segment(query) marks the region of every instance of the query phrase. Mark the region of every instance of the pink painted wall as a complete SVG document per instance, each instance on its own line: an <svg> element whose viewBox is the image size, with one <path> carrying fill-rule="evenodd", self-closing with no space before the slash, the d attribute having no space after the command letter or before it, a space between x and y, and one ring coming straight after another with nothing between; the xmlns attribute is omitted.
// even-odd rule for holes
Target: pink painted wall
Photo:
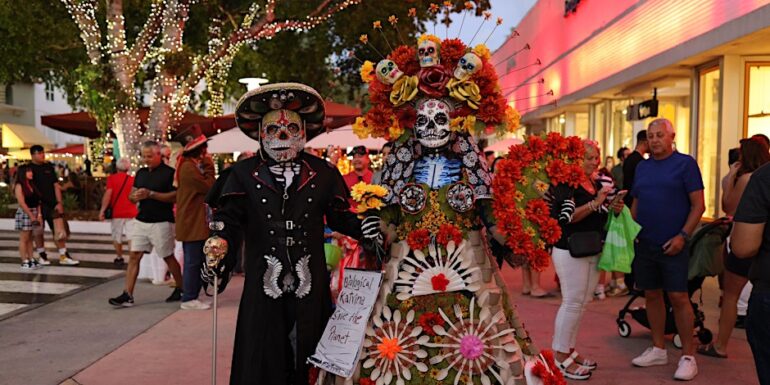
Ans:
<svg viewBox="0 0 770 385"><path fill-rule="evenodd" d="M636 64L769 4L769 0L582 0L575 13L564 18L564 2L560 0L539 0L517 27L520 36L511 38L493 54L492 62L496 63L501 85L516 108L524 112L571 94ZM531 50L521 52L515 56L515 67L509 69L506 58L527 43L531 45ZM523 83L536 80L541 77L545 79L545 84L524 85L514 91L513 87ZM526 99L546 93L551 88L556 95ZM543 65L514 70L536 62L539 58Z"/></svg>

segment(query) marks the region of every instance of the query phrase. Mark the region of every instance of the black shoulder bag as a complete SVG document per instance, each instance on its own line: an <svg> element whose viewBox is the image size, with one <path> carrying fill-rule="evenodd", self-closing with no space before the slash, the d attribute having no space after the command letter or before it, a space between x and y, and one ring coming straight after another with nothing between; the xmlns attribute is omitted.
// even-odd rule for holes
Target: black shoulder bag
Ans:
<svg viewBox="0 0 770 385"><path fill-rule="evenodd" d="M570 255L574 258L581 258L599 255L602 251L603 247L602 237L600 231L587 231L585 232L577 232L572 234L568 239L569 249Z"/></svg>

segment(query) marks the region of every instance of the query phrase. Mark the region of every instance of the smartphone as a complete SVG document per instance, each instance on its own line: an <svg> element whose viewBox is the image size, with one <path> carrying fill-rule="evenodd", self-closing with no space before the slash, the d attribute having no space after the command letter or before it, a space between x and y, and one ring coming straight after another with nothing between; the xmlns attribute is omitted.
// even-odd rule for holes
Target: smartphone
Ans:
<svg viewBox="0 0 770 385"><path fill-rule="evenodd" d="M617 203L619 201L623 200L626 195L627 195L628 191L629 190L622 190L618 192L610 204L610 208L611 207Z"/></svg>

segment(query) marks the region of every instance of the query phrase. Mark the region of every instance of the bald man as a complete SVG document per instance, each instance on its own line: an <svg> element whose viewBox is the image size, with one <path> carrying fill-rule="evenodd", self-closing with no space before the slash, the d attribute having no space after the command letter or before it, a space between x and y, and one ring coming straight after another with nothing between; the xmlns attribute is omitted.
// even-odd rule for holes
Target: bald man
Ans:
<svg viewBox="0 0 770 385"><path fill-rule="evenodd" d="M679 153L674 148L675 130L668 119L657 119L650 123L647 132L651 158L640 163L637 167L631 194L634 198L631 211L633 216L642 227L635 248L633 267L637 288L645 291L647 314L652 332L653 346L631 361L635 366L644 367L667 364L668 360L664 339L666 312L663 295L665 290L673 307L677 329L682 341L682 353L674 378L678 380L693 380L698 371L694 355L693 333L694 317L688 294L688 265L689 255L687 244L705 210L702 177L697 163L691 156Z"/></svg>

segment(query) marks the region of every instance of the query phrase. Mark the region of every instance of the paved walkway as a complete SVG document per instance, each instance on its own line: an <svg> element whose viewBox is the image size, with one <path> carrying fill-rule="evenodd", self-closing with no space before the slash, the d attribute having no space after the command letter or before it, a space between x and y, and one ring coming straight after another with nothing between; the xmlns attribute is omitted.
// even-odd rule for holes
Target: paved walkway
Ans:
<svg viewBox="0 0 770 385"><path fill-rule="evenodd" d="M74 376L75 383L84 385L109 384L206 384L210 377L210 341L211 313L178 311L166 318L153 327ZM640 369L630 366L630 360L649 345L649 331L629 319L633 331L629 338L620 338L614 319L627 298L612 298L602 301L593 301L583 320L578 349L588 356L597 359L601 366L589 383L594 384L637 384L641 385L671 383L679 353L669 342L670 364L665 367ZM700 374L694 383L719 385L732 384L757 384L753 361L743 330L735 330L731 343L728 361L699 356ZM222 297L220 311L218 384L228 383L234 324L242 280L237 276ZM549 347L554 318L559 304L559 298L540 300L513 294L522 316L536 343L542 347ZM705 285L703 299L707 314L707 326L716 332L718 291L715 280L709 279ZM520 274L506 268L504 274L513 293L520 292ZM542 280L554 290L553 273L549 273Z"/></svg>
<svg viewBox="0 0 770 385"><path fill-rule="evenodd" d="M163 303L169 289L141 282L137 288L137 306L129 309L113 309L105 300L121 291L122 279L113 279L74 293L39 307L0 321L0 384L18 385L181 384L203 384L211 382L211 311L180 311L177 304ZM589 384L651 384L673 383L672 378L679 352L669 344L670 362L669 366L643 369L631 367L630 360L649 344L649 331L629 319L633 329L630 338L618 337L615 317L627 298L612 298L591 303L583 320L577 348L584 354L599 361L600 366ZM734 384L757 385L753 362L743 330L735 330L729 349L730 359L723 360L699 356L700 374L693 383L721 385ZM560 299L535 299L520 296L520 272L506 268L503 273L520 314L538 346L548 348L550 343L554 319ZM219 314L218 384L228 383L236 313L243 282L242 277L235 277L221 298ZM707 326L716 332L718 291L715 280L709 278L704 286L703 297ZM549 272L542 278L547 288L554 289L553 273Z"/></svg>

